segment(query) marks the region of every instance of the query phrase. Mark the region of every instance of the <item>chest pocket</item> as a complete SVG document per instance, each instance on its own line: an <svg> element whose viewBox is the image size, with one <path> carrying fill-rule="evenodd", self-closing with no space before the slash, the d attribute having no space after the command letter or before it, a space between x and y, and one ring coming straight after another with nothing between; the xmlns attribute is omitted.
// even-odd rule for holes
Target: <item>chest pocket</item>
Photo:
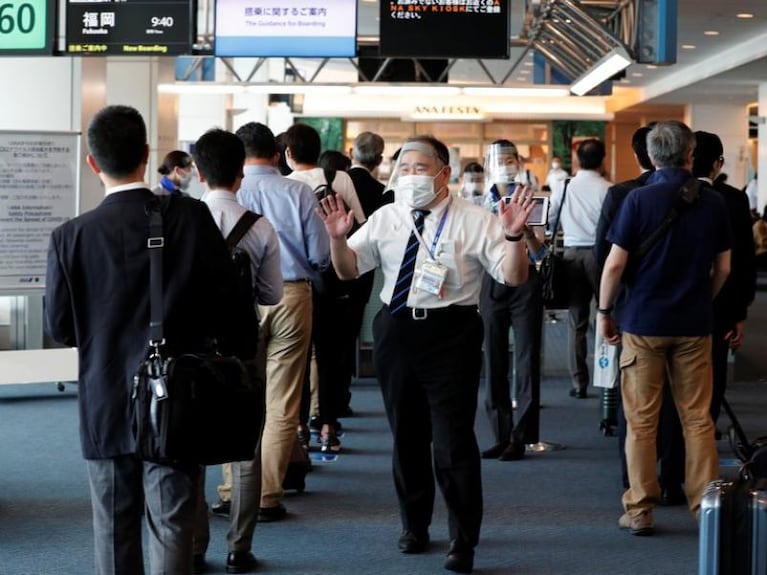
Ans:
<svg viewBox="0 0 767 575"><path fill-rule="evenodd" d="M448 268L445 283L446 287L450 289L457 289L461 284L460 278L463 277L462 260L457 256L458 244L453 240L443 240L438 244L436 256L437 261Z"/></svg>

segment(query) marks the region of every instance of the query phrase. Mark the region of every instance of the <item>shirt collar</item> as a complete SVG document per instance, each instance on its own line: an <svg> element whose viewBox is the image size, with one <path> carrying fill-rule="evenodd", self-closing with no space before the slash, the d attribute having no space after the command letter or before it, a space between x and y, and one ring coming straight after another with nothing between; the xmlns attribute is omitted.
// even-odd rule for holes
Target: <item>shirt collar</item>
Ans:
<svg viewBox="0 0 767 575"><path fill-rule="evenodd" d="M129 190L134 189L147 189L150 187L144 182L138 181L111 187L105 188L105 196L115 193Z"/></svg>
<svg viewBox="0 0 767 575"><path fill-rule="evenodd" d="M279 171L276 167L263 165L245 165L243 171L245 175L281 175Z"/></svg>
<svg viewBox="0 0 767 575"><path fill-rule="evenodd" d="M237 202L236 195L235 193L228 190L218 189L210 189L205 196L205 200L217 200L230 201Z"/></svg>

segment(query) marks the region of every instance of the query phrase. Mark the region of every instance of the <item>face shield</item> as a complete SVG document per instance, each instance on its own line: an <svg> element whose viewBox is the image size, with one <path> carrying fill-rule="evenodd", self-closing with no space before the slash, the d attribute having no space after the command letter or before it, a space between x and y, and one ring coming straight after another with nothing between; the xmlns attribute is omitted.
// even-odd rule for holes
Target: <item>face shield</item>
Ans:
<svg viewBox="0 0 767 575"><path fill-rule="evenodd" d="M404 203L412 208L423 207L432 201L441 191L441 185L437 185L435 180L445 168L445 164L439 159L435 150L428 144L424 142L407 142L402 148L395 164L387 188L394 190L395 201Z"/></svg>
<svg viewBox="0 0 767 575"><path fill-rule="evenodd" d="M517 148L511 145L494 144L488 147L485 156L485 166L484 164L486 188L490 188L494 184L508 185L514 182L520 169L520 163Z"/></svg>

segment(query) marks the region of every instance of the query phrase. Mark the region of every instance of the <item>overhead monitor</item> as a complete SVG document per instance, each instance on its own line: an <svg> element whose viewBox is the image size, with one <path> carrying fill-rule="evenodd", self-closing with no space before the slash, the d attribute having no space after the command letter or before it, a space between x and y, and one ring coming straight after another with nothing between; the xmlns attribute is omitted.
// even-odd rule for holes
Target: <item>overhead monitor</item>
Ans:
<svg viewBox="0 0 767 575"><path fill-rule="evenodd" d="M357 0L245 0L216 0L214 54L221 57L355 57L356 48Z"/></svg>
<svg viewBox="0 0 767 575"><path fill-rule="evenodd" d="M459 2L455 0L380 0L380 57L430 58L466 58L507 59L509 55L509 0L483 0Z"/></svg>
<svg viewBox="0 0 767 575"><path fill-rule="evenodd" d="M4 56L23 55L51 55L53 51L53 46L56 0L0 0L0 55Z"/></svg>
<svg viewBox="0 0 767 575"><path fill-rule="evenodd" d="M159 56L189 54L191 49L192 0L67 0L66 25L66 52L71 55L144 55Z"/></svg>

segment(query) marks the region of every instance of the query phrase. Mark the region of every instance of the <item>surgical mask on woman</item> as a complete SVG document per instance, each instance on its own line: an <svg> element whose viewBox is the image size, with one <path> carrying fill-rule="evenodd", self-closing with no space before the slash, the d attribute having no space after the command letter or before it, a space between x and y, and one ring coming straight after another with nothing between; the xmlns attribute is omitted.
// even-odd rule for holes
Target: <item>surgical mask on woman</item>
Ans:
<svg viewBox="0 0 767 575"><path fill-rule="evenodd" d="M500 184L512 184L519 172L519 166L516 164L507 164L505 165L496 167L493 172L493 182Z"/></svg>
<svg viewBox="0 0 767 575"><path fill-rule="evenodd" d="M481 195L484 191L484 185L480 182L466 182L464 185L464 189L467 195L470 196Z"/></svg>
<svg viewBox="0 0 767 575"><path fill-rule="evenodd" d="M399 176L396 186L395 195L396 199L414 209L421 208L427 205L433 201L437 195L438 190L435 190L434 181L439 173L434 176L424 175L407 175Z"/></svg>

